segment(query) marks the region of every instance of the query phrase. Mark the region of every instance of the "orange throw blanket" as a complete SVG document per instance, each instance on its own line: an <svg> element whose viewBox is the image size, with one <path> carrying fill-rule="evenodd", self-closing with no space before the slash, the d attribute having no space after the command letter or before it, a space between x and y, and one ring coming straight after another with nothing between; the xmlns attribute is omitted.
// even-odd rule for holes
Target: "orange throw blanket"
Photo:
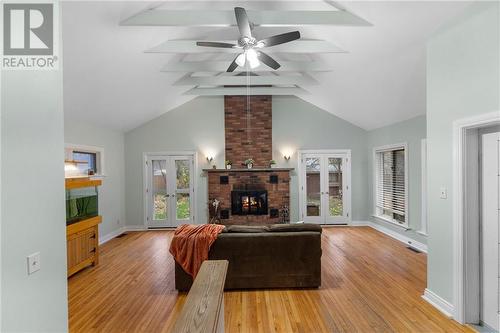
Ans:
<svg viewBox="0 0 500 333"><path fill-rule="evenodd" d="M175 232L170 247L170 252L173 256L175 260L184 270L188 274L195 278L203 262L208 259L209 249L216 239L218 235L225 227L222 225L213 224L195 225L190 225L186 224L178 227Z"/></svg>

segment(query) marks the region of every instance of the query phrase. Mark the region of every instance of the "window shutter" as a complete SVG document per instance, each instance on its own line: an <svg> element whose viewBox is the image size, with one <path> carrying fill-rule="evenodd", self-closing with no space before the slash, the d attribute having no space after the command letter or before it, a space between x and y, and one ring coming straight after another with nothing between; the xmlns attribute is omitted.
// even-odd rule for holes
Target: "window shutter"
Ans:
<svg viewBox="0 0 500 333"><path fill-rule="evenodd" d="M406 151L401 146L390 150L376 151L376 199L377 215L387 215L392 219L399 223L404 224L406 221L406 191L405 158Z"/></svg>

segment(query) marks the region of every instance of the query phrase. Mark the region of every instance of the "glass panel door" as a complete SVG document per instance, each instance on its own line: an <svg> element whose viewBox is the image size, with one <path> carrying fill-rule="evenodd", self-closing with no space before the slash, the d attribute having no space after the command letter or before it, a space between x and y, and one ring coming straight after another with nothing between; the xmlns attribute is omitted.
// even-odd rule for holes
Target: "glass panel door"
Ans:
<svg viewBox="0 0 500 333"><path fill-rule="evenodd" d="M179 225L193 222L193 182L192 178L193 170L193 156L154 156L147 159L147 178L148 182L146 188L145 193L147 200L146 222L149 227L174 227Z"/></svg>
<svg viewBox="0 0 500 333"><path fill-rule="evenodd" d="M192 220L191 213L192 208L191 205L191 192L193 187L191 184L191 175L192 173L191 168L193 163L191 158L181 157L173 157L173 166L175 170L175 188L173 192L175 200L175 209L174 224L177 225L188 223Z"/></svg>
<svg viewBox="0 0 500 333"><path fill-rule="evenodd" d="M150 159L148 164L150 168L149 172L150 172L149 176L150 184L148 192L147 190L148 200L148 208L149 210L148 215L149 224L152 226L167 226L169 223L169 197L167 189L168 182L167 177L167 158L162 158L160 159Z"/></svg>
<svg viewBox="0 0 500 333"><path fill-rule="evenodd" d="M321 182L322 184L321 165L321 157L315 156L304 157L305 182L304 186L305 202L305 219L310 222L321 223L322 207Z"/></svg>
<svg viewBox="0 0 500 333"><path fill-rule="evenodd" d="M325 156L326 170L328 174L326 178L325 191L325 195L328 207L328 212L325 223L329 223L333 224L338 223L347 223L348 219L348 214L345 208L346 201L344 195L344 194L348 189L345 179L345 163L347 162L347 158L340 156Z"/></svg>
<svg viewBox="0 0 500 333"><path fill-rule="evenodd" d="M302 166L301 180L302 186L301 190L302 202L302 218L305 222L325 224L344 224L348 222L349 218L349 199L350 201L348 178L350 169L347 154L317 153L302 154L301 160Z"/></svg>

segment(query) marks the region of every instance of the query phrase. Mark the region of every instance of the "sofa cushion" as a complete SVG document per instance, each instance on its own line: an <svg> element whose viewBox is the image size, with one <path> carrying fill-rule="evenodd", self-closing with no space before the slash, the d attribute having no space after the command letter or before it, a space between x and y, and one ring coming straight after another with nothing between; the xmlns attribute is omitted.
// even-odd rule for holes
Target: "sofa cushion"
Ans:
<svg viewBox="0 0 500 333"><path fill-rule="evenodd" d="M290 224L276 224L269 226L269 231L272 232L293 232L310 231L322 233L322 229L320 225L316 224L304 223L292 223Z"/></svg>
<svg viewBox="0 0 500 333"><path fill-rule="evenodd" d="M226 232L231 233L264 233L269 231L269 226L265 225L260 226L240 225L231 225L226 227Z"/></svg>

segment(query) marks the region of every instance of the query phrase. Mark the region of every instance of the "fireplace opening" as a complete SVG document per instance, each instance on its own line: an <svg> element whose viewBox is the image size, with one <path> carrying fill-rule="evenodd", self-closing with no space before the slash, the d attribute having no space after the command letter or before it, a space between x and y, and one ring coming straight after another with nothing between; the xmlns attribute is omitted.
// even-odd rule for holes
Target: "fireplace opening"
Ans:
<svg viewBox="0 0 500 333"><path fill-rule="evenodd" d="M231 211L233 215L268 215L268 205L267 190L255 190L251 191L243 190L231 191Z"/></svg>

